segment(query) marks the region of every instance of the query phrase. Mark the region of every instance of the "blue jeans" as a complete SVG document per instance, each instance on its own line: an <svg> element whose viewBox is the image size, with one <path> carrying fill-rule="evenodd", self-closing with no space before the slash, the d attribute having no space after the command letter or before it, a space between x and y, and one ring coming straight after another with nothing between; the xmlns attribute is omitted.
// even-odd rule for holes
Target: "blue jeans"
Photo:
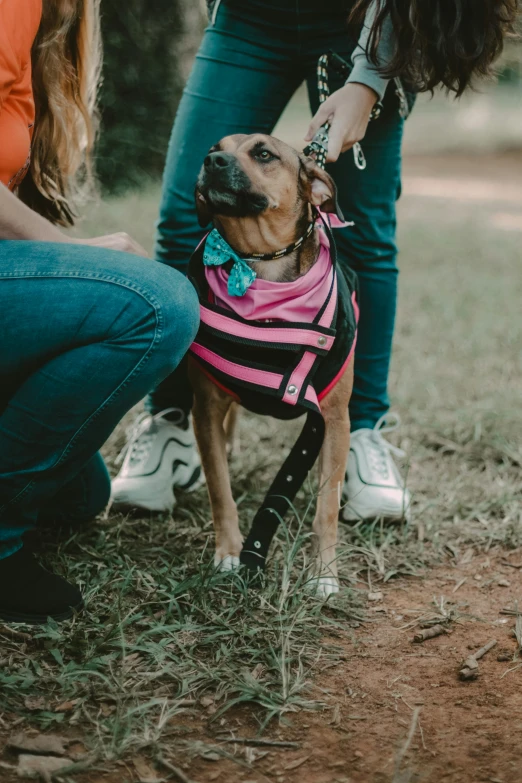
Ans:
<svg viewBox="0 0 522 783"><path fill-rule="evenodd" d="M346 29L346 9L339 0L284 0L257 0L247 3L237 0L222 0L214 25L207 29L176 116L166 164L156 249L157 259L184 272L189 259L203 233L196 220L194 201L194 184L208 148L224 136L234 133L271 132L291 97L303 80L307 80L311 109L317 110L316 64L319 56L331 49L349 60L355 44ZM370 123L363 145L367 163L366 171L356 169L351 151L343 155L329 169L338 186L340 204L346 219L355 221L355 227L336 231L340 263L349 265L359 275L361 315L355 361L355 385L350 407L352 428L372 427L389 406L387 385L397 298L396 202L400 193L402 121L399 115L396 96L390 86L381 117ZM155 412L173 405L190 410L191 395L181 369L153 392L147 406ZM343 85L338 79L330 77L331 92Z"/></svg>
<svg viewBox="0 0 522 783"><path fill-rule="evenodd" d="M108 499L109 483L105 466L97 452L124 414L175 369L196 334L198 323L198 301L191 284L179 273L155 262L118 252L78 245L11 241L0 242L0 558L13 553L22 545L22 534L35 526L39 516L77 521L99 512Z"/></svg>

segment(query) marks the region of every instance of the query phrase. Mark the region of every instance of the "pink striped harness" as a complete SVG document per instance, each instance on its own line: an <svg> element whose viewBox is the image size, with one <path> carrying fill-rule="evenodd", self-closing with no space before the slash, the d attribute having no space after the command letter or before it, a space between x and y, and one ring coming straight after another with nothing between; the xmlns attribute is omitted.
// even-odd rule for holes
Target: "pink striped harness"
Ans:
<svg viewBox="0 0 522 783"><path fill-rule="evenodd" d="M190 349L191 356L211 380L252 411L281 418L294 418L307 411L306 422L298 439L270 487L262 505L256 514L241 553L241 562L254 571L264 568L269 546L280 520L284 517L307 474L314 465L323 443L325 426L319 402L341 378L354 353L358 315L356 278L350 270L338 268L331 226L346 225L331 215L321 216L322 226L316 227L320 246L316 262L307 273L293 282L281 283L255 279L241 297L228 294L228 274L224 266L203 266L204 239L194 254L189 265L189 275L199 295L201 319L200 331Z"/></svg>

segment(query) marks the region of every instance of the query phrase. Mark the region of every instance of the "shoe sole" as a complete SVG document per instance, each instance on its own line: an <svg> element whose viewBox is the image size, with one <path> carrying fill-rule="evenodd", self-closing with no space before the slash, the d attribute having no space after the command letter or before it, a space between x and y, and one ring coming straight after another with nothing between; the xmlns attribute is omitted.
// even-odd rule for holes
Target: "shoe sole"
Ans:
<svg viewBox="0 0 522 783"><path fill-rule="evenodd" d="M340 513L340 519L344 522L356 522L373 520L378 519L382 519L387 522L394 522L409 521L411 516L411 512L409 507L401 509L400 511L387 511L382 509L369 511L365 510L364 514L359 514L353 511L349 508L345 506Z"/></svg>
<svg viewBox="0 0 522 783"><path fill-rule="evenodd" d="M45 615L27 614L7 611L0 609L0 621L11 623L21 623L29 625L45 625L51 619L57 622L62 622L71 619L76 614L84 609L84 604L83 602L75 607L71 607L62 613Z"/></svg>
<svg viewBox="0 0 522 783"><path fill-rule="evenodd" d="M139 492L142 487L137 488L132 485L125 489L119 488L117 483L113 484L113 494L116 487L116 493L112 498L112 508L117 509L141 509L146 511L158 513L165 512L172 512L176 505L176 501L173 484L166 489L162 480L156 488L149 483L146 493ZM194 470L188 482L183 485L177 485L177 488L185 492L194 492L205 483L204 474L199 464Z"/></svg>

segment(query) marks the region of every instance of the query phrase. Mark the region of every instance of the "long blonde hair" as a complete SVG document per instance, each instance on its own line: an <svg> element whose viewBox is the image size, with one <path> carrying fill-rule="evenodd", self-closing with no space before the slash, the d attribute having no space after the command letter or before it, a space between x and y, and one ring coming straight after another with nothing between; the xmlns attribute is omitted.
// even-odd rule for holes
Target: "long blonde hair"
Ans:
<svg viewBox="0 0 522 783"><path fill-rule="evenodd" d="M91 156L96 132L96 93L100 75L101 59L99 0L43 0L43 17L32 52L33 85L36 113L30 168L18 191L20 199L56 224L71 225L75 217L75 200L81 190L92 184Z"/></svg>

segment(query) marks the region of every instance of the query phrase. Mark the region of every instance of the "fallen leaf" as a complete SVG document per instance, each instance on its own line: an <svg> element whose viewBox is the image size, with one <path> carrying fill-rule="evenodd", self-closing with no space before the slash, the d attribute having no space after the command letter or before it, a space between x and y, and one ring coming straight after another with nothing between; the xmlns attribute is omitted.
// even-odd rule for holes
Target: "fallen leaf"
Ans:
<svg viewBox="0 0 522 783"><path fill-rule="evenodd" d="M263 664L259 663L254 667L254 668L251 673L252 678L256 680L258 680L264 673L266 668Z"/></svg>
<svg viewBox="0 0 522 783"><path fill-rule="evenodd" d="M28 778L43 778L43 780L50 783L52 774L72 764L71 760L65 757L60 758L52 756L21 754L18 761L17 773L19 777Z"/></svg>
<svg viewBox="0 0 522 783"><path fill-rule="evenodd" d="M333 708L331 724L335 726L340 726L342 721L341 709L340 708L339 704L335 704L334 708Z"/></svg>
<svg viewBox="0 0 522 783"><path fill-rule="evenodd" d="M76 761L80 761L85 759L88 755L87 749L82 742L78 741L73 741L68 747L67 752L69 757Z"/></svg>
<svg viewBox="0 0 522 783"><path fill-rule="evenodd" d="M155 770L147 760L142 757L136 757L133 762L138 777L139 783L157 783L158 779L158 776Z"/></svg>
<svg viewBox="0 0 522 783"><path fill-rule="evenodd" d="M284 767L284 771L288 771L296 769L306 762L310 757L310 753L309 755L297 759L291 762Z"/></svg>
<svg viewBox="0 0 522 783"><path fill-rule="evenodd" d="M48 705L44 697L27 697L24 701L24 707L30 711L38 711L46 709Z"/></svg>
<svg viewBox="0 0 522 783"><path fill-rule="evenodd" d="M26 753L41 754L53 754L57 756L65 756L70 742L67 738L51 734L42 734L30 735L22 732L9 738L7 745L12 748Z"/></svg>
<svg viewBox="0 0 522 783"><path fill-rule="evenodd" d="M123 668L126 672L137 666L141 661L141 653L137 652L125 656L123 660Z"/></svg>
<svg viewBox="0 0 522 783"><path fill-rule="evenodd" d="M215 762L219 761L221 757L220 754L210 751L208 752L204 752L201 756L204 760L209 761Z"/></svg>
<svg viewBox="0 0 522 783"><path fill-rule="evenodd" d="M518 615L516 619L515 630L515 637L516 637L519 648L522 648L522 616Z"/></svg>
<svg viewBox="0 0 522 783"><path fill-rule="evenodd" d="M60 704L54 708L54 712L68 712L73 710L75 706L79 703L80 699L73 699L75 700L66 701Z"/></svg>

